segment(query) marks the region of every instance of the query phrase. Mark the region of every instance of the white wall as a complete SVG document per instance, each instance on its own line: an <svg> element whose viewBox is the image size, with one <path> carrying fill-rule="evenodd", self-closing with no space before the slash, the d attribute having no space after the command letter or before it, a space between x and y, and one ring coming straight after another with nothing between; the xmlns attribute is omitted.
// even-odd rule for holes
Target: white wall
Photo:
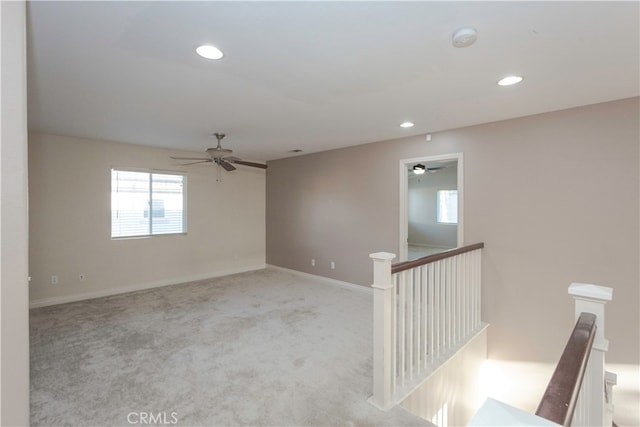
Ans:
<svg viewBox="0 0 640 427"><path fill-rule="evenodd" d="M2 1L0 5L1 51L1 89L0 183L1 204L0 209L0 418L0 425L29 425L29 337L28 314L28 263L27 154L26 73L25 23L26 19L25 3L21 1L12 2Z"/></svg>
<svg viewBox="0 0 640 427"><path fill-rule="evenodd" d="M30 299L33 306L37 306L214 276L265 267L265 170L242 167L231 173L222 172L223 182L216 182L217 168L209 164L181 167L169 155L197 156L203 153L183 152L119 143L33 133L29 136L30 196L30 272L32 277ZM132 167L187 172L187 234L112 240L110 228L111 167ZM59 276L59 284L51 285L51 275ZM78 279L81 272L87 277L83 282Z"/></svg>
<svg viewBox="0 0 640 427"><path fill-rule="evenodd" d="M408 182L408 244L422 245L446 248L452 248L457 246L457 225L437 223L437 190L457 190L457 167L449 167L434 173L426 173L422 175L410 175Z"/></svg>
<svg viewBox="0 0 640 427"><path fill-rule="evenodd" d="M267 186L267 263L363 285L372 284L372 264L368 254L381 251L398 253L399 235L399 160L463 152L464 156L464 237L467 244L483 241L483 320L490 323L488 356L495 361L556 364L574 324L573 303L566 290L571 282L595 283L614 288L614 299L607 307L608 363L631 365L637 372L640 362L639 181L639 97L431 134L431 142L416 136L269 162ZM528 390L544 389L547 383L532 385L525 377L510 376L518 385L527 384ZM639 401L640 389L637 382L628 392ZM328 268L329 259L336 260L336 270ZM539 402L539 393L527 396ZM630 410L639 413L637 404ZM311 267L311 258L319 261Z"/></svg>

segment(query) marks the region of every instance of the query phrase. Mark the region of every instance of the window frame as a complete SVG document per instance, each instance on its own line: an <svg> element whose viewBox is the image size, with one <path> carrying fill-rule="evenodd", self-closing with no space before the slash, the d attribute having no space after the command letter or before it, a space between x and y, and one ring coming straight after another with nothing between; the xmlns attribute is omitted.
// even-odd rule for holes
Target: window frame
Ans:
<svg viewBox="0 0 640 427"><path fill-rule="evenodd" d="M110 226L109 224L111 240L142 239L149 238L153 238L165 236L172 236L187 235L187 175L185 172L131 167L121 167L111 166L110 171ZM149 232L146 234L135 234L123 236L113 236L113 172L127 172L144 173L148 175L149 181L149 200L151 204L148 211L149 223ZM158 175L173 175L182 177L182 231L171 233L153 233L153 208L152 204L154 199L153 186L153 174Z"/></svg>
<svg viewBox="0 0 640 427"><path fill-rule="evenodd" d="M459 222L458 215L459 217L458 194L458 189L440 189L436 191L436 222L438 225L453 226L457 226ZM448 222L439 220L441 219L440 211L441 213L440 206L441 192L455 192L456 196L456 215L455 222Z"/></svg>

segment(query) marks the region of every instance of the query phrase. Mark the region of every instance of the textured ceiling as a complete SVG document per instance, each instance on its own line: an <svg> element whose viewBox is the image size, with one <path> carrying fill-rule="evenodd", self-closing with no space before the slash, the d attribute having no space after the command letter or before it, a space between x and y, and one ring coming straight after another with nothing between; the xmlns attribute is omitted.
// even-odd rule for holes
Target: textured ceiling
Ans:
<svg viewBox="0 0 640 427"><path fill-rule="evenodd" d="M211 132L226 132L225 146L246 159L268 160L291 156L290 150L301 149L306 153L465 126L639 95L639 2L135 2L28 2L28 74L29 128L52 133L198 151L214 145ZM478 29L478 42L465 49L452 47L451 33L466 25ZM196 45L212 42L226 53L221 61L207 61L194 54ZM525 82L512 87L498 87L495 82L507 74L522 74ZM397 125L406 119L417 123L413 129L402 129Z"/></svg>

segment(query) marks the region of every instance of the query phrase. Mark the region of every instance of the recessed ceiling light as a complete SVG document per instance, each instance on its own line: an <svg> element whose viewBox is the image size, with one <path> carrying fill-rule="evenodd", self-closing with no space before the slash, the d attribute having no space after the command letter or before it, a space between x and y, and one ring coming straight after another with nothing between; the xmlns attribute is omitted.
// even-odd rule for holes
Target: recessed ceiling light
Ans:
<svg viewBox="0 0 640 427"><path fill-rule="evenodd" d="M414 126L414 123L407 121L404 122L399 125L399 126L403 128L410 128Z"/></svg>
<svg viewBox="0 0 640 427"><path fill-rule="evenodd" d="M216 47L211 45L202 45L196 48L196 52L202 57L209 59L221 59L224 55L222 51Z"/></svg>
<svg viewBox="0 0 640 427"><path fill-rule="evenodd" d="M523 80L523 76L518 76L512 75L514 76L508 76L501 79L497 82L498 85L503 86L508 86L513 85L519 83Z"/></svg>

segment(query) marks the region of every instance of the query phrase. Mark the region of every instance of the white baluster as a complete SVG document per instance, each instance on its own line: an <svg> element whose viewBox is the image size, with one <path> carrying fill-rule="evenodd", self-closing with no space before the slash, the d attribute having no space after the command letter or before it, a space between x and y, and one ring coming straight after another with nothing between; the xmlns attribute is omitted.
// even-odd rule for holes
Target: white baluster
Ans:
<svg viewBox="0 0 640 427"><path fill-rule="evenodd" d="M399 340L397 328L398 328L397 314L398 294L399 290L398 281L399 274L394 274L392 278L394 285L393 296L394 294L394 300L391 309L391 319L392 323L391 327L392 331L391 346L392 351L391 356L392 375L391 380L391 389L395 391L396 389L396 384L399 373L397 361L398 347L398 340Z"/></svg>
<svg viewBox="0 0 640 427"><path fill-rule="evenodd" d="M434 263L434 318L435 340L434 344L435 350L434 358L435 360L439 359L441 346L441 336L440 319L441 315L440 294L440 286L441 282L440 269L440 262L438 261Z"/></svg>
<svg viewBox="0 0 640 427"><path fill-rule="evenodd" d="M418 375L421 371L421 344L422 308L421 299L422 295L421 291L420 268L415 268L413 271L413 286L415 291L414 300L415 305L414 314L414 357L414 369Z"/></svg>
<svg viewBox="0 0 640 427"><path fill-rule="evenodd" d="M404 386L406 369L406 298L405 279L404 275L400 274L398 283L399 287L398 300L398 346L399 368L399 372L398 381L400 386Z"/></svg>
<svg viewBox="0 0 640 427"><path fill-rule="evenodd" d="M413 380L413 350L414 324L413 320L414 312L414 298L412 278L412 269L407 271L403 272L403 276L405 276L406 296L407 316L406 323L407 321L406 340L407 363L408 369L408 378Z"/></svg>
<svg viewBox="0 0 640 427"><path fill-rule="evenodd" d="M435 355L436 349L436 333L435 329L436 317L436 289L435 284L436 280L435 276L436 272L435 265L429 263L429 359L430 363L433 363Z"/></svg>
<svg viewBox="0 0 640 427"><path fill-rule="evenodd" d="M452 320L452 340L454 346L458 344L459 341L457 324L459 312L458 311L458 294L457 290L458 282L458 266L459 256L457 256L452 258L451 274L452 274L451 292Z"/></svg>
<svg viewBox="0 0 640 427"><path fill-rule="evenodd" d="M476 261L475 254L472 252L469 253L470 261L470 279L471 301L471 317L470 332L474 331L476 328L477 306L476 281Z"/></svg>
<svg viewBox="0 0 640 427"><path fill-rule="evenodd" d="M452 321L451 290L451 258L444 259L445 273L444 287L445 307L445 320L446 342L445 347L447 351L452 347Z"/></svg>
<svg viewBox="0 0 640 427"><path fill-rule="evenodd" d="M476 281L476 290L477 298L476 305L477 303L476 325L476 329L479 328L482 322L482 261L481 250L479 249L475 251L476 265L475 273Z"/></svg>
<svg viewBox="0 0 640 427"><path fill-rule="evenodd" d="M423 264L420 268L422 299L422 346L422 368L426 369L427 365L428 355L428 315L429 311L428 306L428 281L427 283L428 266Z"/></svg>
<svg viewBox="0 0 640 427"><path fill-rule="evenodd" d="M473 325L475 313L474 312L474 306L473 283L473 259L471 253L466 253L468 260L467 284L468 304L468 313L467 336L469 336L473 331Z"/></svg>

